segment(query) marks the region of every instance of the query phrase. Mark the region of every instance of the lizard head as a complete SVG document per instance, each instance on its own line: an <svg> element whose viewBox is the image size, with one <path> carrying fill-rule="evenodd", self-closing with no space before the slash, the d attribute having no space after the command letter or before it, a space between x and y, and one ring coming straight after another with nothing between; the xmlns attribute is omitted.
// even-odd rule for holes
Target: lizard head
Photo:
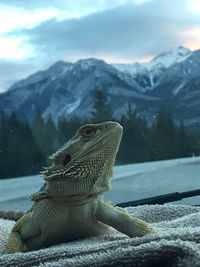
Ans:
<svg viewBox="0 0 200 267"><path fill-rule="evenodd" d="M113 169L113 167L118 150L122 135L123 129L119 123L109 121L97 124L87 124L80 127L76 134L55 153L50 158L53 162L53 164L42 172L44 178L48 183L53 183L52 187L56 188L59 184L65 187L65 192L67 188L69 194L79 193L87 191L88 192L101 192L110 190L110 185Z"/></svg>

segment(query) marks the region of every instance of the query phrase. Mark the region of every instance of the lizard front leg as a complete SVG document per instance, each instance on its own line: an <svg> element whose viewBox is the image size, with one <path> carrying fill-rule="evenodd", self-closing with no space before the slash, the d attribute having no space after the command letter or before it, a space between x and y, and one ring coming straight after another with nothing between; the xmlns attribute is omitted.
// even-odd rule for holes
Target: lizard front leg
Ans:
<svg viewBox="0 0 200 267"><path fill-rule="evenodd" d="M25 225L27 220L28 220L29 213L27 213L18 220L14 226L10 234L5 246L4 252L7 253L21 252L21 251L25 250L25 245L20 233L21 228Z"/></svg>
<svg viewBox="0 0 200 267"><path fill-rule="evenodd" d="M96 218L97 220L114 228L120 232L125 234L129 236L130 237L138 237L143 236L147 234L151 234L156 233L154 229L147 223L144 221L134 217L130 215L126 211L121 208L115 207L108 203L103 202L99 202L98 209L97 207L96 214Z"/></svg>
<svg viewBox="0 0 200 267"><path fill-rule="evenodd" d="M32 213L30 212L23 216L17 221L12 230L7 241L5 246L4 253L5 253L25 252L31 250L36 247L40 245L41 241L41 238L40 229L38 228L30 222Z"/></svg>
<svg viewBox="0 0 200 267"><path fill-rule="evenodd" d="M24 244L24 243L19 233L14 231L13 230L10 234L5 246L4 251L4 253L10 253L21 252L27 249L25 247Z"/></svg>

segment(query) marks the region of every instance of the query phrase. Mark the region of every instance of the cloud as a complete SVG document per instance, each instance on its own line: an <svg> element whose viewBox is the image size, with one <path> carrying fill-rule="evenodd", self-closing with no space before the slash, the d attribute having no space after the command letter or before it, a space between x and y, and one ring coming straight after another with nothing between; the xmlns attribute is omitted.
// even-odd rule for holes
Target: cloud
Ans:
<svg viewBox="0 0 200 267"><path fill-rule="evenodd" d="M22 0L1 0L1 4L12 6L21 7L26 9L41 8L46 8L52 6L60 8L67 7L74 10L75 9L82 9L87 8L99 10L97 9L101 7L105 9L110 8L114 8L112 7L117 6L124 5L130 3L134 3L138 4L150 1L152 0L117 0L119 1L113 0L95 0L97 1L91 0L87 0L87 2L84 0L75 0L77 1L71 0L64 1L62 0L53 0L55 1L47 0L36 0L32 1Z"/></svg>
<svg viewBox="0 0 200 267"><path fill-rule="evenodd" d="M5 33L9 33L7 32L14 30L12 29L25 28L32 28L38 25L43 21L56 17L59 13L57 9L53 8L45 8L41 9L27 10L23 8L13 6L3 5L0 2L0 15L1 23L0 34Z"/></svg>
<svg viewBox="0 0 200 267"><path fill-rule="evenodd" d="M0 60L0 93L2 93L6 91L12 84L21 79L27 78L28 75L32 74L40 69L47 68L49 64L44 62L44 61L40 63L36 61L33 59L28 59L30 60L25 60L21 61L17 60Z"/></svg>
<svg viewBox="0 0 200 267"><path fill-rule="evenodd" d="M32 1L22 0L2 0L0 4L10 4L12 8L17 7L23 9L23 14L28 10L28 14L41 10L42 18L39 24L34 24L35 20L30 16L28 22L22 24L23 18L18 22L18 28L9 33L6 37L16 40L16 43L12 42L12 46L5 45L8 51L9 49L10 61L0 60L0 90L5 89L14 80L23 78L37 70L42 69L58 60L74 61L82 58L95 57L107 60L109 62L134 62L137 60L148 59L159 53L172 50L181 45L189 46L189 48L197 49L200 43L199 27L200 25L200 17L198 12L194 12L194 4L199 0L121 0L117 1L113 0L88 0L86 5L84 0L71 0L67 1L57 0L53 1L43 0L36 0ZM54 10L58 11L57 15L52 14L53 19L48 19L49 15L45 13L45 22L42 22L44 10ZM17 56L13 57L14 49L19 57L22 52L21 62ZM2 38L2 52L5 46ZM18 40L23 40L19 45ZM11 21L10 16L8 21Z"/></svg>
<svg viewBox="0 0 200 267"><path fill-rule="evenodd" d="M62 0L53 0L55 1L47 0L36 0L32 1L22 0L1 0L0 5L3 5L7 7L22 9L28 12L31 11L41 9L55 9L59 10L59 17L62 18L78 18L82 16L88 15L92 13L101 11L105 10L130 3L134 3L139 4L148 1L152 1L150 0L117 0L119 1L113 0L86 0L88 1L82 0L75 0L77 1L71 0L64 1Z"/></svg>
<svg viewBox="0 0 200 267"><path fill-rule="evenodd" d="M127 58L125 59L154 54L175 48L180 45L184 45L184 35L179 33L186 31L194 24L200 24L200 20L195 20L187 13L187 0L181 0L172 1L164 0L155 0L141 5L135 5L131 4L122 6L75 19L58 20L54 19L46 21L34 29L25 30L20 33L29 36L31 43L39 54L48 52L53 58L75 59L86 56L101 57L105 56Z"/></svg>
<svg viewBox="0 0 200 267"><path fill-rule="evenodd" d="M3 4L9 6L13 6L21 8L31 9L39 7L45 7L49 6L52 1L42 0L26 1L28 0L8 0L10 1L5 0L1 0L1 4ZM53 1L55 5L60 5L65 1L59 0L55 0Z"/></svg>

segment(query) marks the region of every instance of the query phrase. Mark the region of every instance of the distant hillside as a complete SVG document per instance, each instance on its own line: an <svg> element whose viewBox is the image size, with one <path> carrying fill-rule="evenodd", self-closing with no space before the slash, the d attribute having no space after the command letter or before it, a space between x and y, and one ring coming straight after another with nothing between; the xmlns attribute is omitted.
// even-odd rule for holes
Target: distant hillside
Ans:
<svg viewBox="0 0 200 267"><path fill-rule="evenodd" d="M145 116L150 123L161 105L166 105L170 110L177 122L183 120L186 126L200 129L200 49L193 52L186 48L180 47L177 50L159 55L150 62L143 64L110 64L98 59L86 59L80 60L73 64L68 62L60 61L51 66L46 70L40 71L16 83L10 87L8 91L0 95L0 107L7 115L16 110L18 115L22 120L31 121L37 109L41 110L43 118L48 118L50 113L55 123L59 118L77 116L81 118L89 118L94 100L94 93L96 89L103 90L107 96L110 105L115 117L118 118L127 111L128 104L131 103L135 106L136 112Z"/></svg>

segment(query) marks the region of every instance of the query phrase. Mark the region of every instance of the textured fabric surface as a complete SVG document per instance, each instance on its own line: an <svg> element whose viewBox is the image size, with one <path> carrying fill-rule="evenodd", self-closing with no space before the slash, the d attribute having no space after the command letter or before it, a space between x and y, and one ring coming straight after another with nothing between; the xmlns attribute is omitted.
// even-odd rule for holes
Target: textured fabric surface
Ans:
<svg viewBox="0 0 200 267"><path fill-rule="evenodd" d="M200 267L200 207L167 205L144 205L146 206L133 207L127 208L131 214L147 221L157 230L157 234L140 238L130 238L117 232L111 235L106 235L49 247L49 248L27 253L17 253L10 255L2 255L2 251L6 240L13 224L13 222L1 219L0 222L0 266L39 266L43 267L52 266L108 266L167 267Z"/></svg>

